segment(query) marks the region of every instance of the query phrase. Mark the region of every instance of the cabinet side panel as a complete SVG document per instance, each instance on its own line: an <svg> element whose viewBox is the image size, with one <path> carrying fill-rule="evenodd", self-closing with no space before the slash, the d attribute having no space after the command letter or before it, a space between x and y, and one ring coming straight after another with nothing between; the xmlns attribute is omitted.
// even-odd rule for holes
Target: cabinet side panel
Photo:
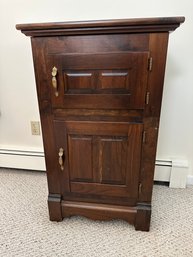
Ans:
<svg viewBox="0 0 193 257"><path fill-rule="evenodd" d="M148 104L146 105L145 112L145 117L154 117L159 118L160 114L162 97L163 88L165 71L167 52L168 39L169 33L155 33L150 35L149 45L150 55L152 58L151 70L149 71L148 82L147 91L150 93L149 98Z"/></svg>
<svg viewBox="0 0 193 257"><path fill-rule="evenodd" d="M149 71L148 82L148 86L147 90L149 93L149 100L145 107L144 114L144 129L146 136L142 148L141 174L140 175L141 189L139 193L139 201L144 202L150 202L152 194L153 180L155 166L155 162L157 143L160 113L163 87L164 79L165 67L167 52L168 37L169 33L155 33L150 35L149 47L151 56L153 61L151 71Z"/></svg>

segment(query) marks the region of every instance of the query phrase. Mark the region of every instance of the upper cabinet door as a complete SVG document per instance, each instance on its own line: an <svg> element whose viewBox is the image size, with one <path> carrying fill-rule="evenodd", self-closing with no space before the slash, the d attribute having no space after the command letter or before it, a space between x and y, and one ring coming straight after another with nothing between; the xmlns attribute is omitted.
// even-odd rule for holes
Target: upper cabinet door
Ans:
<svg viewBox="0 0 193 257"><path fill-rule="evenodd" d="M59 38L55 37L44 40L44 38L40 39L45 43L45 56L47 75L47 89L50 89L50 94L53 108L58 108L109 109L144 109L145 97L148 75L149 45L149 38L148 34L131 34L127 35L112 35L72 36Z"/></svg>
<svg viewBox="0 0 193 257"><path fill-rule="evenodd" d="M129 199L138 197L138 184L140 164L141 144L143 125L141 124L118 123L104 122L97 122L55 121L54 125L56 133L57 148L59 152L62 148L63 161L62 172L64 179L61 183L61 186L65 192L87 195L95 195L106 197L123 197ZM59 160L58 167L61 170L61 165Z"/></svg>
<svg viewBox="0 0 193 257"><path fill-rule="evenodd" d="M148 68L148 52L120 52L118 53L107 53L85 54L69 54L49 55L48 62L48 70L50 70L50 75L49 79L52 85L51 88L51 97L53 107L66 108L100 108L107 109L111 108L116 109L143 109L147 82Z"/></svg>

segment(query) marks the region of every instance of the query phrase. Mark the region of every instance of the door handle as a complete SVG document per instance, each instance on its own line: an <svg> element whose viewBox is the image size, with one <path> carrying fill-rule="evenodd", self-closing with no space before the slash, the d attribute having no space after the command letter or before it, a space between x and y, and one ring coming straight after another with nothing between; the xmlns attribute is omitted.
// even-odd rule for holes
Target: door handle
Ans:
<svg viewBox="0 0 193 257"><path fill-rule="evenodd" d="M60 147L58 155L59 157L58 161L61 169L63 172L64 168L64 150L65 149L61 148Z"/></svg>
<svg viewBox="0 0 193 257"><path fill-rule="evenodd" d="M57 73L58 71L56 67L54 66L52 69L52 74L51 72L52 76L52 85L54 89L55 93L55 96L58 97L59 93L58 92L57 77L56 79Z"/></svg>

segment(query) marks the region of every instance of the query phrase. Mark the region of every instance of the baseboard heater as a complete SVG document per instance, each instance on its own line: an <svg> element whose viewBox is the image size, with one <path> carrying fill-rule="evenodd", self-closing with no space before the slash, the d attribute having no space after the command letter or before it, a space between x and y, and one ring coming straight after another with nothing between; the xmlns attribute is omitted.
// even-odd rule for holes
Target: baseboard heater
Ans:
<svg viewBox="0 0 193 257"><path fill-rule="evenodd" d="M170 182L169 183L169 187L174 188L185 188L188 183L188 178L192 176L188 176L188 170L189 164L188 166L188 161L184 159L179 159L173 158L169 160L156 160L155 172L154 177L154 181Z"/></svg>
<svg viewBox="0 0 193 257"><path fill-rule="evenodd" d="M0 167L11 168L20 169L37 170L44 171L46 170L45 165L44 153L43 151L35 150L23 150L13 149L15 150L9 149L2 149L4 148L0 149Z"/></svg>

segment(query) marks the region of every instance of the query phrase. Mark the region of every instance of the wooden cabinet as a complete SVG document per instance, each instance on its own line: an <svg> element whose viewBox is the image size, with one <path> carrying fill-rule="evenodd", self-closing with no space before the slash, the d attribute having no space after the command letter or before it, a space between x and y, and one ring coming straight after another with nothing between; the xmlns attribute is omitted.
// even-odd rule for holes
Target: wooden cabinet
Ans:
<svg viewBox="0 0 193 257"><path fill-rule="evenodd" d="M171 17L167 18L155 18L99 21L29 24L20 24L15 27L31 38L35 72L46 160L49 193L48 201L50 220L60 221L65 217L69 217L73 215L82 215L92 219L107 220L116 218L123 219L134 225L137 230L149 231L151 211L151 200L156 149L165 66L169 32L174 30L184 21L184 17Z"/></svg>

